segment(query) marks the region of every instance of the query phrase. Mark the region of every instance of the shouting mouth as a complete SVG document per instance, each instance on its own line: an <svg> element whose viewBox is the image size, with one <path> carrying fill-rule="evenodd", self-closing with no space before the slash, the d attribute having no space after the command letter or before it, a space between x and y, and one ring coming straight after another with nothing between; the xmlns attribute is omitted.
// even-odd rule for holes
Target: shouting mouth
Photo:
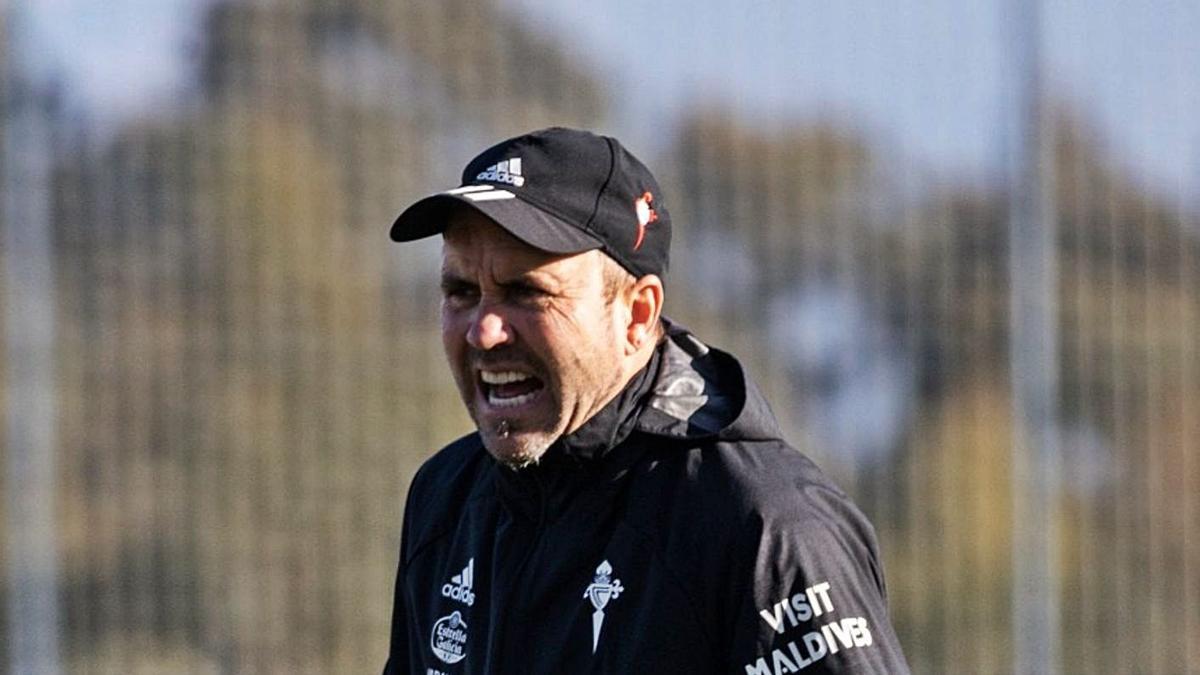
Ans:
<svg viewBox="0 0 1200 675"><path fill-rule="evenodd" d="M507 410L517 408L533 401L545 388L544 382L528 373L512 370L479 370L479 387L490 407Z"/></svg>

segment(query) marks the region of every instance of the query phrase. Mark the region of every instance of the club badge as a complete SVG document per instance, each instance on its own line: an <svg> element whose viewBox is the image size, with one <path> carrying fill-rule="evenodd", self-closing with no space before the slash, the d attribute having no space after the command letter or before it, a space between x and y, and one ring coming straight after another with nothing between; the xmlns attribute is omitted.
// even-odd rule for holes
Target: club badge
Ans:
<svg viewBox="0 0 1200 675"><path fill-rule="evenodd" d="M637 251L643 243L646 228L649 224L658 221L658 214L652 207L654 197L651 192L647 191L635 201L635 212L638 223L637 236L632 250Z"/></svg>
<svg viewBox="0 0 1200 675"><path fill-rule="evenodd" d="M593 653L596 652L601 631L605 616L605 608L610 601L616 599L620 594L624 590L619 579L612 579L613 568L606 559L598 566L593 582L586 589L583 597L590 601L595 610L592 615L593 625Z"/></svg>

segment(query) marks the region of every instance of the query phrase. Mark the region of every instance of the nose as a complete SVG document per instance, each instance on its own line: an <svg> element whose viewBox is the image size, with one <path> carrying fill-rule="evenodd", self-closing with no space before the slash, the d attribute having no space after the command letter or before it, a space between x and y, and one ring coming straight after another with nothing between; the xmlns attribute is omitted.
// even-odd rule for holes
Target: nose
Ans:
<svg viewBox="0 0 1200 675"><path fill-rule="evenodd" d="M500 313L489 307L480 307L468 330L467 337L468 344L477 349L486 351L510 343L513 336L511 327Z"/></svg>

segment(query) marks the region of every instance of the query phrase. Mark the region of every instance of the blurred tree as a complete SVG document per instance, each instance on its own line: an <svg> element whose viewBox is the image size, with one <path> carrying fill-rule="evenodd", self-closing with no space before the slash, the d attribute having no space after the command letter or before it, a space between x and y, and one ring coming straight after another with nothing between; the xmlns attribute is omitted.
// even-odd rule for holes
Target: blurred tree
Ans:
<svg viewBox="0 0 1200 675"><path fill-rule="evenodd" d="M407 478L428 453L470 428L441 362L435 327L433 261L418 258L429 250L388 246L385 232L398 207L457 173L461 157L443 157L465 127L489 137L535 124L596 122L603 113L599 85L571 65L560 48L534 38L489 4L445 6L432 16L422 3L222 2L208 8L200 51L199 98L183 101L173 115L129 124L100 148L83 143L56 172L55 215L64 326L61 337L64 602L70 660L80 668L218 668L220 672L359 672L377 670L385 653L402 497Z"/></svg>
<svg viewBox="0 0 1200 675"><path fill-rule="evenodd" d="M1122 386L1146 388L1146 378L1155 374L1144 365L1157 362L1172 373L1196 356L1196 342L1188 337L1188 327L1196 325L1200 302L1188 276L1200 257L1196 218L1150 193L1123 174L1105 153L1099 135L1065 105L1057 106L1052 136L1056 141L1056 202L1059 222L1060 344L1064 412L1070 418L1114 433L1113 402L1102 403L1103 397ZM925 369L936 373L931 391L936 393L957 377L973 377L981 367L1006 368L1008 319L1007 244L1005 198L998 192L969 192L958 187L930 196L921 210L921 227L906 245L910 255L898 256L909 284L917 285L922 302L899 305L912 312L911 325L921 333ZM1131 415L1148 399L1122 402Z"/></svg>
<svg viewBox="0 0 1200 675"><path fill-rule="evenodd" d="M1186 637L1147 630L1130 635L1130 616L1138 626L1187 624L1184 570L1200 558L1183 533L1179 499L1200 492L1200 474L1169 467L1188 467L1186 439L1196 439L1195 409L1200 409L1199 349L1192 336L1200 322L1200 295L1195 291L1200 249L1196 219L1129 180L1106 154L1099 136L1064 105L1054 115L1059 282L1060 427L1064 489L1059 520L1066 672L1128 671L1153 663L1155 672L1171 672L1188 658ZM919 301L902 304L916 348L926 404L904 473L913 480L910 543L895 560L902 573L900 606L914 614L904 621L916 640L937 634L942 648L928 653L930 671L961 667L967 649L989 673L1010 647L1004 626L1011 510L1007 457L1012 439L1007 379L1008 292L1005 200L1000 193L964 192L961 188L930 196L905 257L904 277ZM1135 581L1122 573L1133 562L1148 573ZM924 552L935 547L944 554L932 569Z"/></svg>
<svg viewBox="0 0 1200 675"><path fill-rule="evenodd" d="M715 109L695 111L682 121L670 162L681 190L674 206L688 226L681 236L694 237L713 232L733 233L744 251L755 260L759 290L767 296L800 280L830 279L855 272L852 264L871 254L868 231L872 188L878 188L875 159L865 140L849 128L829 122L773 128L739 123L732 115Z"/></svg>
<svg viewBox="0 0 1200 675"><path fill-rule="evenodd" d="M97 148L83 142L55 175L56 230L59 255L63 601L72 663L82 669L214 669L218 672L356 672L377 670L384 652L403 482L430 451L469 427L440 360L429 249L387 246L385 230L398 207L451 180L479 143L545 124L603 125L609 95L572 50L530 32L494 2L221 1L208 7L199 53L197 98L181 100L174 115L131 124ZM794 436L802 431L803 393L852 374L900 373L909 379L894 451L871 472L846 469L824 446L809 449L856 491L880 528L899 627L917 671L1002 671L1009 644L1010 502L1007 461L1013 438L1007 370L1008 285L1005 195L986 186L945 185L915 206L889 202L908 163L885 156L851 127L833 123L752 125L712 108L687 114L664 162L679 242L669 286L671 312L749 359ZM1200 462L1196 462L1200 261L1196 218L1127 179L1078 117L1065 113L1056 121L1064 432L1068 484L1062 519L1065 651L1076 672L1153 670L1200 661L1179 633L1200 623L1184 576L1200 567L1184 497L1200 493ZM779 344L764 328L795 292L815 289L848 299L813 324L845 321L871 338L835 346L832 366L797 377L780 354L812 349L811 343ZM881 419L865 408L857 426L879 426ZM860 368L869 360L888 361L893 369Z"/></svg>
<svg viewBox="0 0 1200 675"><path fill-rule="evenodd" d="M11 21L11 9L7 4L0 8L0 104L6 116L14 87L13 76L11 72L9 25ZM0 332L0 354L8 355L7 331L7 282L8 275L3 258L0 256ZM8 429L7 421L9 380L7 358L0 357L0 410L5 412L0 418L0 434L7 439ZM9 663L9 612L3 610L0 614L0 634L6 638L0 640L0 662ZM0 133L0 185L7 185L10 171L5 134ZM7 522L9 518L7 500L3 498L0 502L0 541L8 542ZM8 607L8 583L0 583L0 607ZM4 570L7 578L7 546L0 546L0 569ZM7 466L7 443L0 443L0 465ZM0 227L7 227L7 223L0 223ZM0 236L4 236L3 230L0 230Z"/></svg>
<svg viewBox="0 0 1200 675"><path fill-rule="evenodd" d="M1012 502L1011 498L1012 406L1005 379L964 380L952 396L926 408L914 423L909 455L897 467L897 474L911 482L905 523L910 527L889 552L888 564L891 605L907 646L911 645L909 656L914 672L1005 672L1012 652L1010 616Z"/></svg>
<svg viewBox="0 0 1200 675"><path fill-rule="evenodd" d="M668 308L674 316L694 326L716 344L726 345L745 357L779 410L788 436L805 445L809 434L796 411L803 411L814 393L846 391L845 344L828 345L831 335L811 336L809 342L780 329L781 343L771 344L766 329L785 311L816 298L813 292L828 288L847 301L832 304L847 310L864 303L873 305L872 288L882 280L871 261L878 239L872 201L882 182L876 171L876 159L867 142L848 126L826 121L811 123L753 124L741 121L729 111L712 107L692 109L682 120L666 162L670 204L677 230L673 272L668 285ZM829 448L816 444L809 448L817 457L829 457Z"/></svg>
<svg viewBox="0 0 1200 675"><path fill-rule="evenodd" d="M569 123L592 128L605 117L606 95L594 75L572 60L566 47L533 32L493 2L454 1L435 3L360 0L291 2L222 0L208 12L200 77L208 97L244 96L301 111L320 104L316 97L297 95L325 88L401 88L386 93L428 128L460 131L466 123L480 128L485 138L501 138L545 125ZM354 70L331 70L327 67L340 59Z"/></svg>
<svg viewBox="0 0 1200 675"><path fill-rule="evenodd" d="M750 357L752 370L763 374L786 423L805 413L796 434L837 410L812 406L813 393L838 387L858 373L887 373L863 364L892 358L911 378L916 397L894 442L901 451L876 471L846 473L829 447L810 450L856 492L868 511L882 503L885 517L876 519L888 558L895 613L916 669L922 672L1002 672L1011 652L1011 483L1009 461L1014 441L1008 364L1009 296L1007 199L1000 188L944 182L913 207L875 208L880 195L897 194L876 168L883 160L849 130L822 124L769 129L712 110L687 118L672 153L679 190L671 209L682 227L673 302L690 322L710 325ZM1160 673L1188 660L1187 641L1165 626L1189 624L1184 573L1198 564L1197 550L1187 544L1182 496L1200 493L1200 473L1188 459L1188 438L1194 443L1200 398L1196 330L1200 325L1200 222L1124 176L1089 125L1063 105L1053 118L1057 180L1062 437L1065 488L1057 530L1062 533L1063 641L1070 672L1098 672L1116 663L1122 671L1153 662ZM769 313L791 312L815 324L790 333L753 329L779 321ZM828 345L841 334L825 323L838 321L883 338ZM850 299L848 303L779 302L791 289ZM832 367L806 371L787 365L811 360L819 349L834 349ZM1151 572L1152 579L1104 585L1132 563ZM861 397L859 425L878 426L886 420ZM1126 613L1164 630L1131 635ZM838 307L867 312L865 320ZM795 396L779 395L795 382Z"/></svg>

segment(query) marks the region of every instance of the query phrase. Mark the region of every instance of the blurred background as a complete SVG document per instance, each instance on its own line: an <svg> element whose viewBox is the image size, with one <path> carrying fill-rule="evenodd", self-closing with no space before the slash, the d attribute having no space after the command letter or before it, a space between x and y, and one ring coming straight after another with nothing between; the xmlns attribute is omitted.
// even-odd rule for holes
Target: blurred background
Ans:
<svg viewBox="0 0 1200 675"><path fill-rule="evenodd" d="M766 390L791 439L850 491L879 529L894 621L915 673L1200 673L1200 39L1200 5L1096 0L769 1L560 3L549 0L6 0L0 3L0 325L0 670L15 673L373 673L383 668L404 493L412 473L435 449L471 429L442 360L437 324L438 241L399 247L386 239L392 217L419 195L456 185L461 166L485 145L551 123L587 127L619 137L659 174L677 227L666 310L710 342L739 354Z"/></svg>

